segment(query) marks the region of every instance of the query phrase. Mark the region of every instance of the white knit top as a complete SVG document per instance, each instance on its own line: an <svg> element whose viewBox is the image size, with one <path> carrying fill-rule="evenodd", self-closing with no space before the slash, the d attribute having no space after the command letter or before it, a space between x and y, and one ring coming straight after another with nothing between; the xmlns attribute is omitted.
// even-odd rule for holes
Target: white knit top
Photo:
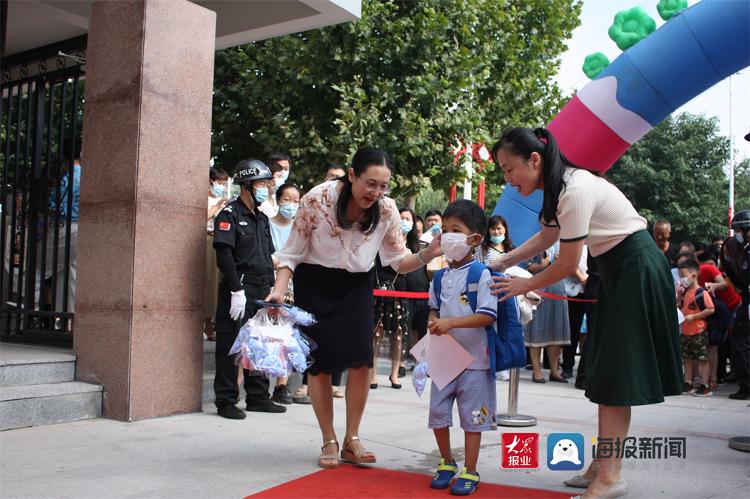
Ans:
<svg viewBox="0 0 750 499"><path fill-rule="evenodd" d="M560 242L570 242L586 239L590 253L594 256L598 256L613 248L628 236L647 227L647 221L638 214L630 202L619 189L602 177L598 177L585 170L573 168L567 168L563 176L566 186L560 194L557 210L557 218L560 229ZM553 223L545 223L549 226L557 226Z"/></svg>

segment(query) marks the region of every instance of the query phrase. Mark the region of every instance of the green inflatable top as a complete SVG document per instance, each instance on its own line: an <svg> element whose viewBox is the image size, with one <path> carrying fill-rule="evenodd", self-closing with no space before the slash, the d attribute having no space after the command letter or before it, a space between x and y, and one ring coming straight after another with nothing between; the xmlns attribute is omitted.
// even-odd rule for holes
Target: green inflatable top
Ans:
<svg viewBox="0 0 750 499"><path fill-rule="evenodd" d="M628 10L621 11L616 14L613 22L608 31L609 36L617 45L622 50L626 50L656 30L656 22L642 7L637 6Z"/></svg>

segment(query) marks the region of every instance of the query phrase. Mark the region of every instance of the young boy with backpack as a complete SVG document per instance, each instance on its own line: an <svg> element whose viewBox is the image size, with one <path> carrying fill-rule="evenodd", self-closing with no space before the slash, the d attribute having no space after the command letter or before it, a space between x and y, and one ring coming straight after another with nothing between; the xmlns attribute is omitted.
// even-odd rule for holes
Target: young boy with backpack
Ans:
<svg viewBox="0 0 750 499"><path fill-rule="evenodd" d="M709 387L708 327L705 319L714 313L714 305L709 293L698 286L698 276L700 269L698 262L692 259L679 263L678 268L680 284L684 291L682 296L681 311L684 316L684 320L681 326L681 340L685 382L683 386L683 393L691 393L695 396L711 396L713 393ZM698 360L701 380L701 384L695 390L690 382L693 378L693 360ZM697 295L701 296L703 303L703 308L698 304Z"/></svg>
<svg viewBox="0 0 750 499"><path fill-rule="evenodd" d="M430 312L428 322L429 333L435 335L450 334L475 360L450 383L441 389L432 384L430 396L429 425L433 430L442 459L431 482L431 488L441 489L448 488L458 471L458 466L452 455L449 430L452 425L452 412L454 401L457 403L461 427L465 434L465 468L451 488L452 495L470 495L477 489L480 478L476 468L481 441L481 432L495 430L496 402L494 372L494 341L486 329L494 324L497 318L498 298L490 294L491 271L482 264L473 260L474 249L481 243L487 222L485 213L479 206L469 200L460 200L449 205L442 217L441 247L451 266L437 272L430 286L429 295ZM479 271L478 282L471 282L472 278Z"/></svg>

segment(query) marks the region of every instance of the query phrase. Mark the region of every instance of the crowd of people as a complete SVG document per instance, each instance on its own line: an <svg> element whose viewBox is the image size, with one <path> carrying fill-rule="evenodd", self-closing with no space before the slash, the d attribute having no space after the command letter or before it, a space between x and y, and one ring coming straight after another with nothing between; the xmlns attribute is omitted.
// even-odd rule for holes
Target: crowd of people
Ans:
<svg viewBox="0 0 750 499"><path fill-rule="evenodd" d="M473 492L480 482L476 468L482 432L495 429L495 371L489 364L485 327L496 321L498 299L538 304L523 323L532 383L575 383L599 409L599 437L626 438L631 406L658 403L671 395L711 396L718 384L739 381L739 390L729 398L748 399L748 250L750 211L739 212L732 224L737 236L704 243L672 244L669 221L656 221L649 236L646 222L616 187L601 177L570 163L557 148L554 138L546 129L511 129L494 146L492 156L510 184L526 197L537 189L544 190L540 232L518 247L513 243L506 218L486 215L474 202L463 200L452 203L442 212L432 209L421 216L389 199L392 164L384 150L361 148L347 167L330 162L321 172L321 183L305 194L292 183L292 161L284 152L270 155L266 163L252 158L237 165L234 181L241 189L236 199L229 196L227 172L211 168L208 192L206 307L204 333L217 342L215 390L218 415L242 420L246 413L237 407L240 382L245 386L247 411L286 412L286 403L311 403L324 439L318 463L322 468L334 468L342 461L373 463L377 459L359 440L359 426L369 391L381 386L375 369L381 345L386 343L390 362L388 385L397 390L411 364L408 349L427 334L449 334L474 356L474 363L443 389L431 388L429 427L433 429L441 457L431 485L462 496ZM299 390L291 395L286 377L277 379L272 394L268 380L238 368L228 354L241 324L257 312L256 300L293 303L317 316L318 322L304 331L318 344ZM565 484L588 489L588 496L624 493L626 486L616 457L601 459ZM465 431L466 462L462 474L453 458L448 430L454 402L458 404L461 428ZM333 429L333 396L346 398L346 433L340 446ZM471 307L464 292L469 268L477 262L487 268L477 286L477 302ZM373 297L373 289L428 293L429 299ZM523 277L492 277L489 270L502 271L519 267L526 269ZM344 391L340 388L344 372L348 376ZM536 303L536 290L546 298Z"/></svg>
<svg viewBox="0 0 750 499"><path fill-rule="evenodd" d="M685 379L682 392L698 396L711 396L718 385L726 383L738 383L738 390L728 397L732 399L747 400L750 396L748 389L746 332L742 315L742 290L747 288L748 269L740 263L743 247L747 245L747 229L750 224L750 213L742 210L733 221L734 236L726 239L717 235L707 242L683 242L676 244L671 243L671 224L666 220L660 220L655 223L652 231L654 239L670 263L679 307L682 315L681 340Z"/></svg>

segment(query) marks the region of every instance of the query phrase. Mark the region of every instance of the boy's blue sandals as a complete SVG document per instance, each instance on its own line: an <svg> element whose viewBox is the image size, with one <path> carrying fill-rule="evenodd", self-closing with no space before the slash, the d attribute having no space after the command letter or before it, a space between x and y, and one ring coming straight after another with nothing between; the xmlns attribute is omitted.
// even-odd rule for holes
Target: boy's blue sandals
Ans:
<svg viewBox="0 0 750 499"><path fill-rule="evenodd" d="M464 472L460 474L457 480L453 484L450 491L451 495L456 495L465 496L473 494L476 490L480 481L480 477L478 473L470 473L464 469Z"/></svg>
<svg viewBox="0 0 750 499"><path fill-rule="evenodd" d="M452 463L446 464L444 459L441 459L430 485L433 489L444 489L450 487L453 478L458 472L458 467L454 460Z"/></svg>

